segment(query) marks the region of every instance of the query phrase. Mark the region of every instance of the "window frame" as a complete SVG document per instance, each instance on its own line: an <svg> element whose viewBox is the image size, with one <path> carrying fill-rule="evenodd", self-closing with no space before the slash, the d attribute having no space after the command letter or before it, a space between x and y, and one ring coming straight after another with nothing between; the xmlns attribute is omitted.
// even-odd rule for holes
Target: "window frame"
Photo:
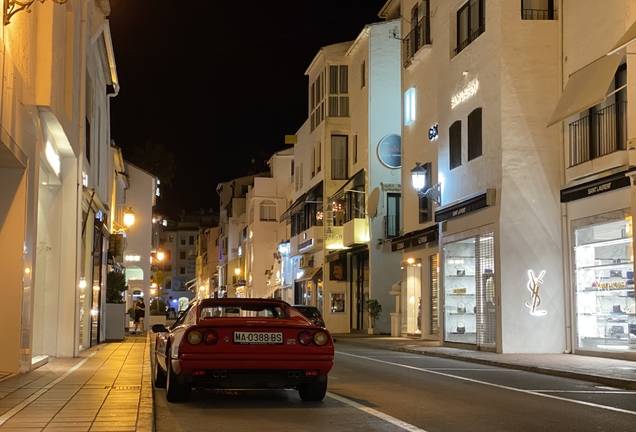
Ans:
<svg viewBox="0 0 636 432"><path fill-rule="evenodd" d="M480 107L472 111L468 116L468 161L473 160L483 155L483 109Z"/></svg>
<svg viewBox="0 0 636 432"><path fill-rule="evenodd" d="M457 10L456 17L456 48L454 49L455 55L459 54L477 39L480 35L484 33L486 28L485 5L485 0L469 0ZM466 21L467 25L466 32L466 36L464 40L460 40L462 25L461 14L466 11L467 15ZM474 31L472 28L472 20L475 7L470 4L475 3L477 4L478 26Z"/></svg>
<svg viewBox="0 0 636 432"><path fill-rule="evenodd" d="M461 132L462 134L461 125L461 120L457 120L450 126L449 131L449 169L452 170L462 165L462 148ZM454 141L454 137L458 139Z"/></svg>

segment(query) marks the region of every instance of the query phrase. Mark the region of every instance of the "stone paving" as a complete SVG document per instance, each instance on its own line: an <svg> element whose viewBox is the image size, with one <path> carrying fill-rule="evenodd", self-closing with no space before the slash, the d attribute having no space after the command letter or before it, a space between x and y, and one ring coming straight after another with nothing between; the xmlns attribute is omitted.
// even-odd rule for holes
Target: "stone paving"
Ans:
<svg viewBox="0 0 636 432"><path fill-rule="evenodd" d="M404 337L370 336L358 334L339 334L333 336L337 338L337 344L348 344L448 358L551 375L598 383L625 389L636 390L636 361L568 354L499 354L491 352L444 347L440 347L438 342Z"/></svg>
<svg viewBox="0 0 636 432"><path fill-rule="evenodd" d="M64 358L54 359L48 364L27 374L13 376L0 381L0 429L19 431L152 431L154 422L148 336L127 336L124 342L104 344L89 350L78 358Z"/></svg>

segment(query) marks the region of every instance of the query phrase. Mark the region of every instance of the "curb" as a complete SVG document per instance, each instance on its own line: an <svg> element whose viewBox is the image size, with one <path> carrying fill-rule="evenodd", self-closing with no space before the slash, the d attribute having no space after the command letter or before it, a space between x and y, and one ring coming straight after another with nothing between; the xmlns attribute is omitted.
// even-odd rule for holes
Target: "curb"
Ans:
<svg viewBox="0 0 636 432"><path fill-rule="evenodd" d="M530 372L596 383L629 390L636 390L636 381L618 378L554 369L549 369L541 367L528 365L507 363L499 361L480 359L449 354L418 350L408 348L378 345L371 343L348 339L339 339L338 343L402 352L463 361L468 362Z"/></svg>
<svg viewBox="0 0 636 432"><path fill-rule="evenodd" d="M150 332L147 331L144 352L142 370L142 383L141 387L139 407L137 423L137 431L144 432L155 432L155 427L154 402L153 398L152 373L150 358L150 350L151 346L150 341Z"/></svg>

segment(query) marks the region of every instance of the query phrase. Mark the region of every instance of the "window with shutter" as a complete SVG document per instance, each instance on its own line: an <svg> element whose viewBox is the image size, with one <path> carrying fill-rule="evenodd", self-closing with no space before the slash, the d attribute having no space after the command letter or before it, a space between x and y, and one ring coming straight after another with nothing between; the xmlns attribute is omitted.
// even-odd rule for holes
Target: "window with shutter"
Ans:
<svg viewBox="0 0 636 432"><path fill-rule="evenodd" d="M451 170L461 165L461 121L457 121L452 124L449 130L449 155L450 159L449 164Z"/></svg>
<svg viewBox="0 0 636 432"><path fill-rule="evenodd" d="M482 108L478 108L469 114L468 119L468 161L472 160L482 155Z"/></svg>

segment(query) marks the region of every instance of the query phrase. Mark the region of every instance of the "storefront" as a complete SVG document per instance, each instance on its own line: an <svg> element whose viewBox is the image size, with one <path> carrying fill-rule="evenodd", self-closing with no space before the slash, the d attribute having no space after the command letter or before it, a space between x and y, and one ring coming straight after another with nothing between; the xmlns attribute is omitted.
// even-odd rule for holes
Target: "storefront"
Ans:
<svg viewBox="0 0 636 432"><path fill-rule="evenodd" d="M629 178L622 172L561 191L561 201L567 203L570 222L571 246L573 319L575 332L574 347L576 351L636 352L636 315L634 295L633 228L630 206Z"/></svg>
<svg viewBox="0 0 636 432"><path fill-rule="evenodd" d="M442 290L443 312L442 322L443 330L443 341L445 345L464 344L471 345L481 350L495 351L497 347L497 281L495 253L495 221L498 215L494 207L496 191L488 189L451 204L438 208L435 215L436 222L444 222L447 228L443 234L441 242L442 253L441 257L443 286Z"/></svg>
<svg viewBox="0 0 636 432"><path fill-rule="evenodd" d="M304 268L299 271L299 276L295 282L295 304L300 305L315 306L322 310L323 285L322 268L318 267L319 268Z"/></svg>
<svg viewBox="0 0 636 432"><path fill-rule="evenodd" d="M392 240L390 249L394 252L403 252L403 259L400 265L402 273L396 311L399 321L399 333L392 328L392 334L422 335L422 339L439 339L439 281L438 226L434 225L425 229L412 232Z"/></svg>

